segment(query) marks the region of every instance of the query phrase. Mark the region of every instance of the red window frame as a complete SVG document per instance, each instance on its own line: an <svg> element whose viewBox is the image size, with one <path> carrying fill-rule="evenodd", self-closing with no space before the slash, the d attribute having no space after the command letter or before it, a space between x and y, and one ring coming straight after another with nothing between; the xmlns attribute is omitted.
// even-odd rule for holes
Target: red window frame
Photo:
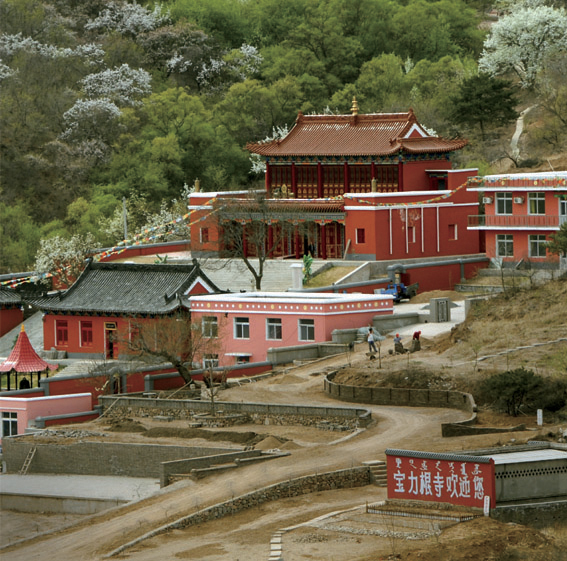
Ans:
<svg viewBox="0 0 567 561"><path fill-rule="evenodd" d="M56 338L56 346L68 346L69 342L68 337L68 320L56 320L55 324Z"/></svg>
<svg viewBox="0 0 567 561"><path fill-rule="evenodd" d="M80 321L81 347L93 347L93 321Z"/></svg>

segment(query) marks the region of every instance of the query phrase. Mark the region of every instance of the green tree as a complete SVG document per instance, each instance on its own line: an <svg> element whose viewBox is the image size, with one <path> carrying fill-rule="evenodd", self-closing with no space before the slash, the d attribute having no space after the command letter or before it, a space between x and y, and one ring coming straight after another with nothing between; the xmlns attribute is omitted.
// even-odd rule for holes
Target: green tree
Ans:
<svg viewBox="0 0 567 561"><path fill-rule="evenodd" d="M471 126L479 125L483 141L486 137L486 128L505 125L515 120L519 116L515 109L517 104L511 82L494 78L482 73L463 80L458 93L453 99L454 108L451 117L456 124L463 124Z"/></svg>
<svg viewBox="0 0 567 561"><path fill-rule="evenodd" d="M519 369L504 372L494 375L483 381L481 385L481 390L487 397L491 401L501 410L506 411L509 415L516 416L519 414L522 408L531 398L542 381L541 376L537 375L532 371L524 368L517 368Z"/></svg>
<svg viewBox="0 0 567 561"><path fill-rule="evenodd" d="M554 232L549 235L550 241L547 242L546 246L548 251L553 254L562 256L563 257L567 257L567 222L564 222L558 231Z"/></svg>
<svg viewBox="0 0 567 561"><path fill-rule="evenodd" d="M395 52L404 59L409 58L415 61L426 59L434 61L448 55L452 56L470 54L474 56L480 51L483 35L478 30L478 21L475 11L469 8L459 0L455 1L443 0L436 2L429 2L425 0L410 0L407 5L399 9L393 18L393 23L396 43Z"/></svg>
<svg viewBox="0 0 567 561"><path fill-rule="evenodd" d="M30 271L33 265L35 255L39 246L40 232L36 225L31 218L24 203L18 203L9 205L0 202L0 273L6 273Z"/></svg>
<svg viewBox="0 0 567 561"><path fill-rule="evenodd" d="M389 108L408 92L403 70L403 61L399 56L392 54L382 54L363 65L358 79L355 84L360 103L365 102L366 112L378 112Z"/></svg>

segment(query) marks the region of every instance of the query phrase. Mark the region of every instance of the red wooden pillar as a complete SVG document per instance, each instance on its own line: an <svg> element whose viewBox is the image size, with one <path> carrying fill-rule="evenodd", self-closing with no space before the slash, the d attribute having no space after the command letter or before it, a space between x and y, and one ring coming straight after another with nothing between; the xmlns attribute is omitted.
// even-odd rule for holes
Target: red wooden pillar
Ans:
<svg viewBox="0 0 567 561"><path fill-rule="evenodd" d="M344 171L344 193L348 193L349 191L349 168L348 163L346 160L343 165Z"/></svg>
<svg viewBox="0 0 567 561"><path fill-rule="evenodd" d="M296 196L297 198L297 173L296 166L295 162L292 162L291 167L291 190L295 198Z"/></svg>
<svg viewBox="0 0 567 561"><path fill-rule="evenodd" d="M376 179L376 168L375 163L373 160L371 163L371 180L374 179Z"/></svg>
<svg viewBox="0 0 567 561"><path fill-rule="evenodd" d="M403 179L403 162L399 160L398 167L398 191L402 191L404 190Z"/></svg>
<svg viewBox="0 0 567 561"><path fill-rule="evenodd" d="M299 226L295 226L294 234L295 240L295 256L296 260L301 258L300 243Z"/></svg>
<svg viewBox="0 0 567 561"><path fill-rule="evenodd" d="M317 196L318 198L322 198L323 194L323 180L322 163L318 161L317 166Z"/></svg>
<svg viewBox="0 0 567 561"><path fill-rule="evenodd" d="M248 256L248 252L246 232L246 224L243 224L242 233L243 238L242 242L243 252L243 256L246 257Z"/></svg>
<svg viewBox="0 0 567 561"><path fill-rule="evenodd" d="M265 182L266 192L269 198L271 191L271 167L269 163L270 162L266 162L266 169Z"/></svg>
<svg viewBox="0 0 567 561"><path fill-rule="evenodd" d="M326 228L324 224L322 224L320 229L321 241L321 255L322 259L327 259L326 235Z"/></svg>

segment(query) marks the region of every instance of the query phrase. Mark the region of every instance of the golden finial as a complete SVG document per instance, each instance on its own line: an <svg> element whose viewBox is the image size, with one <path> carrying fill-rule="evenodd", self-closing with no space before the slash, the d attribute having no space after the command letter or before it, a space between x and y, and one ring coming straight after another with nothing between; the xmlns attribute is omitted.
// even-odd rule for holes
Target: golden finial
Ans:
<svg viewBox="0 0 567 561"><path fill-rule="evenodd" d="M21 332L25 332L25 327L23 323L22 322L21 328Z"/></svg>
<svg viewBox="0 0 567 561"><path fill-rule="evenodd" d="M353 97L351 111L352 115L354 116L358 115L358 109L359 111L358 104L356 98L357 97Z"/></svg>

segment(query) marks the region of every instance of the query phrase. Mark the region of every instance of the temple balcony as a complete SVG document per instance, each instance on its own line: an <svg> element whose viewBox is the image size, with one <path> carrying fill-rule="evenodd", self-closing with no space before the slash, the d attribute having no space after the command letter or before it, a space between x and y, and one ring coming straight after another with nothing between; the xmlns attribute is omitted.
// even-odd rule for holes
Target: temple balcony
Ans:
<svg viewBox="0 0 567 561"><path fill-rule="evenodd" d="M553 216L543 215L472 215L468 217L468 228L477 229L530 229L538 230L543 229L559 229L561 224L565 221L565 217L557 215Z"/></svg>

